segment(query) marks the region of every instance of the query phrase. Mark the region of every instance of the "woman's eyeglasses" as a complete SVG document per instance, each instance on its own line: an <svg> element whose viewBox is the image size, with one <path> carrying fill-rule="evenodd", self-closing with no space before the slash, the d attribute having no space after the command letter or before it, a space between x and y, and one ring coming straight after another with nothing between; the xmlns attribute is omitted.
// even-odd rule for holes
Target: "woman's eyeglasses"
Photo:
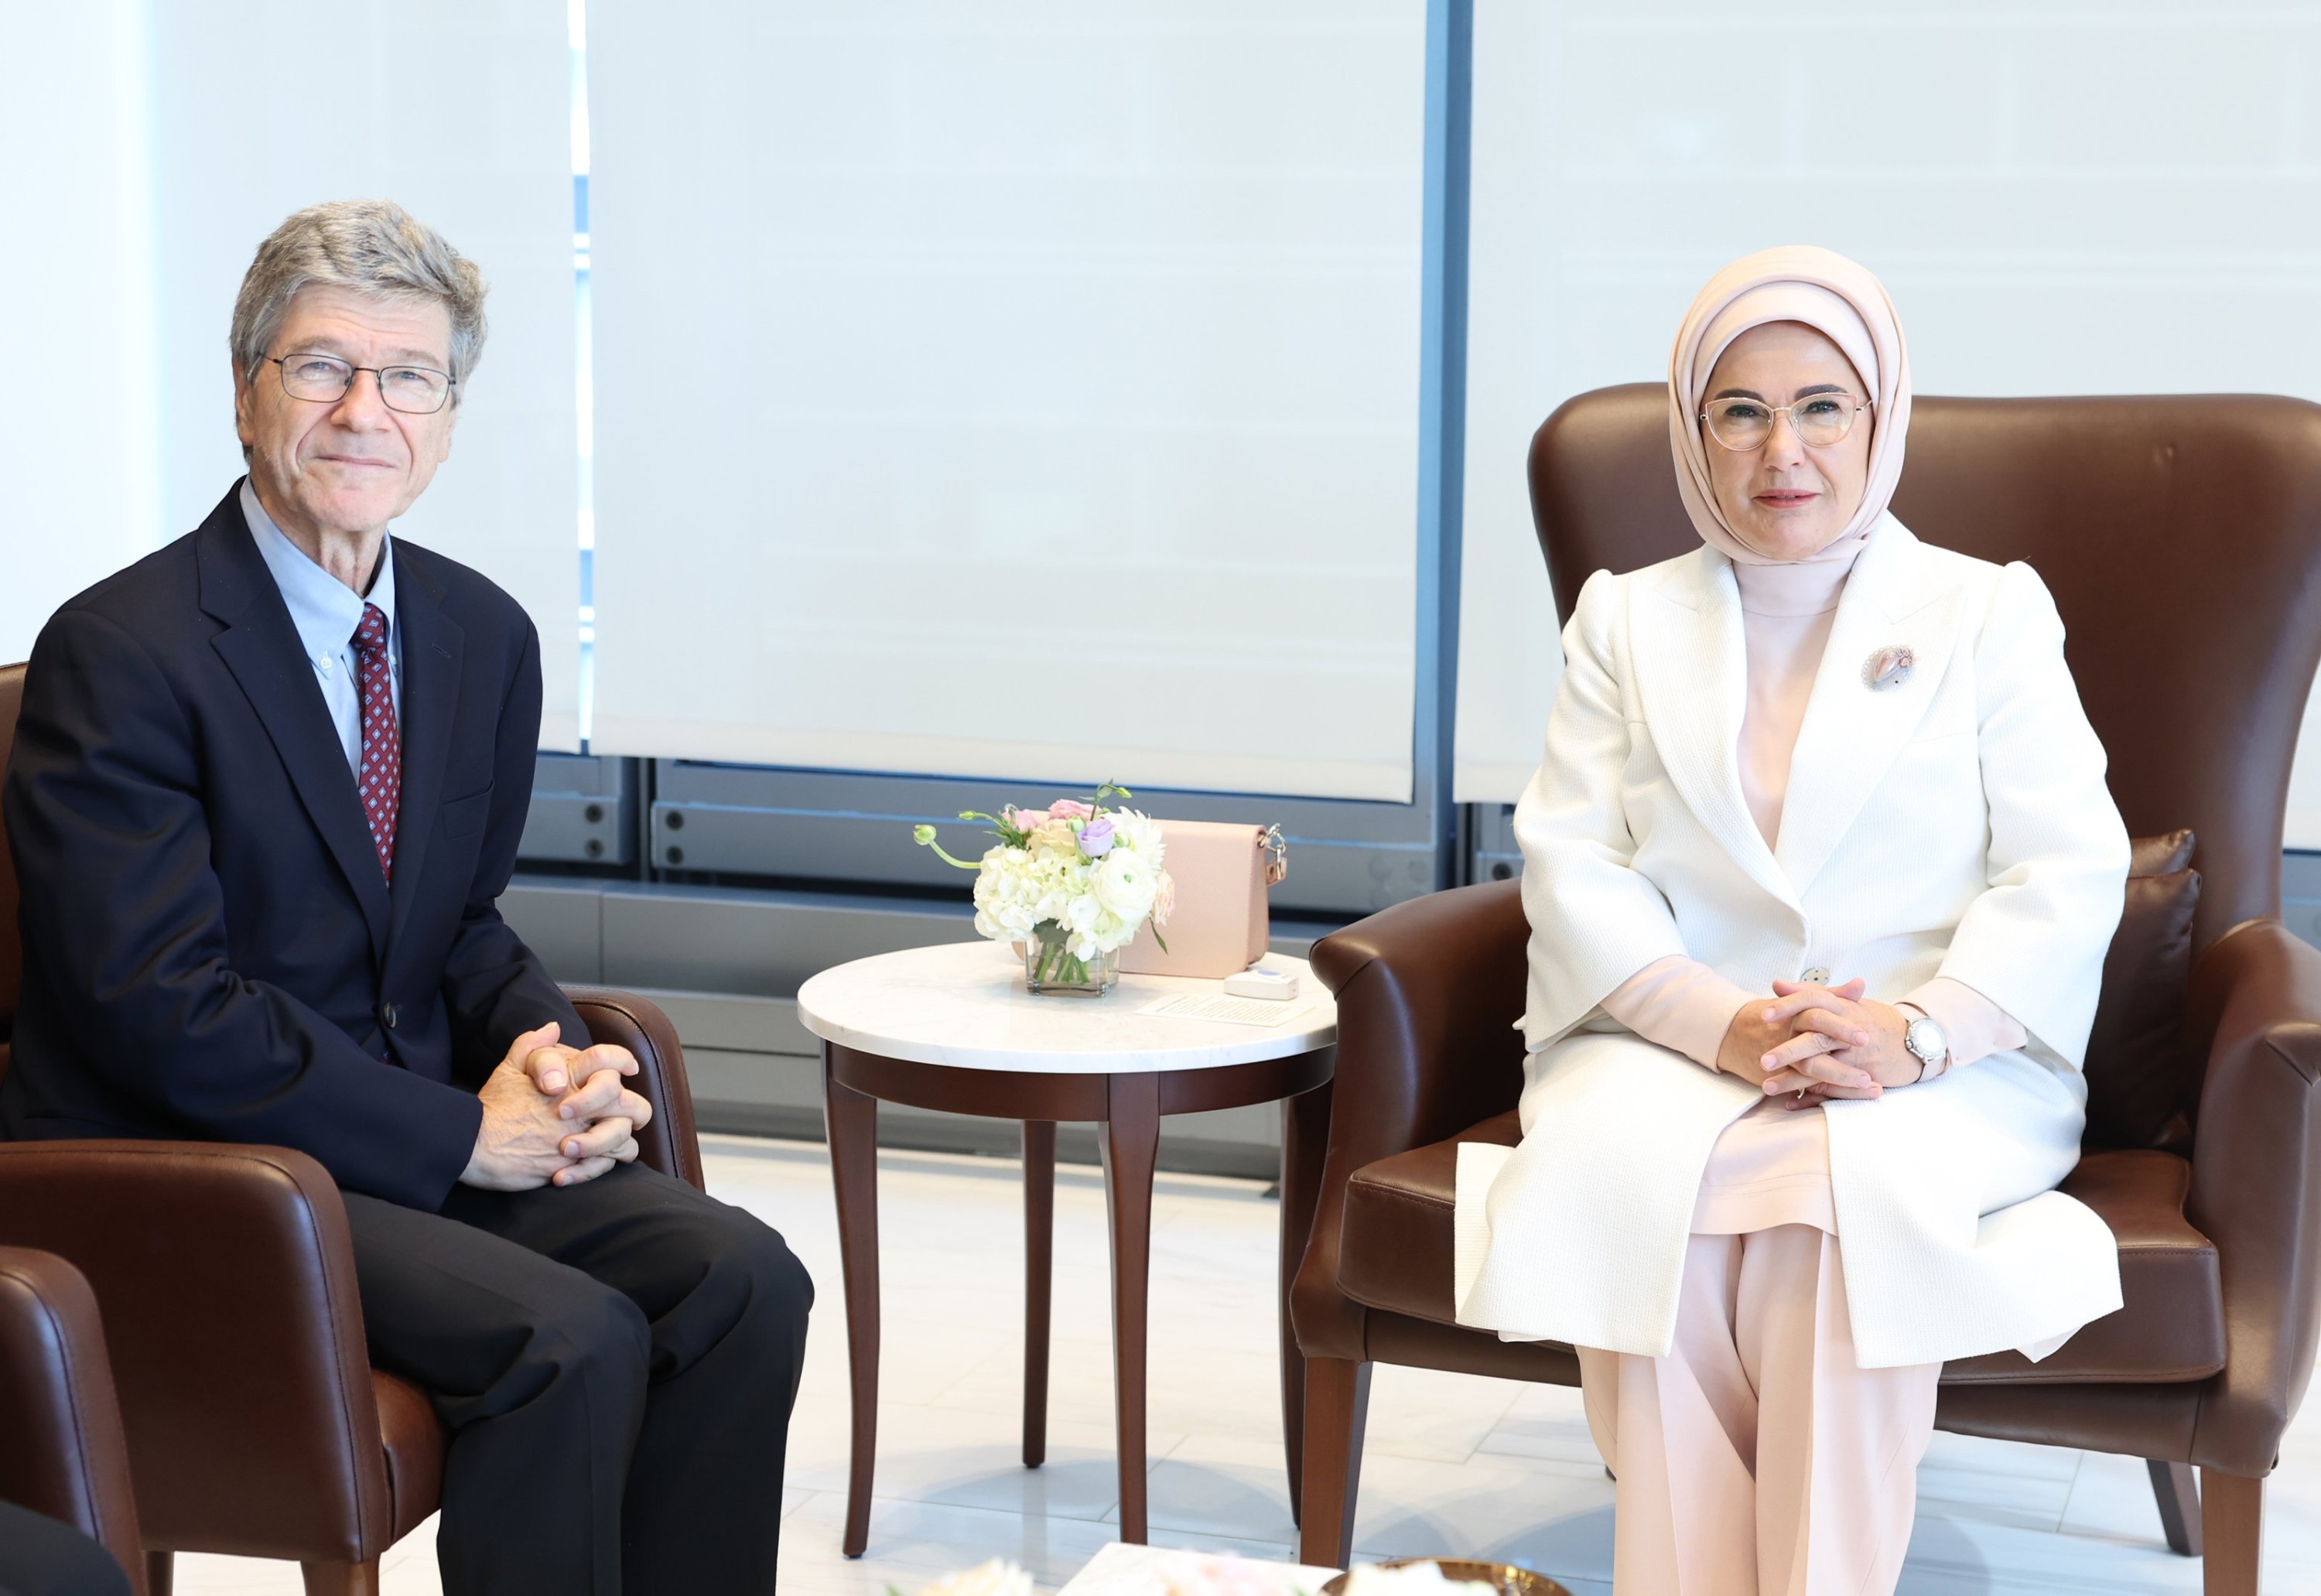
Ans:
<svg viewBox="0 0 2321 1596"><path fill-rule="evenodd" d="M1755 398L1726 397L1710 401L1700 415L1712 439L1726 450L1743 453L1761 448L1772 433L1775 417L1788 414L1800 442L1812 448L1837 443L1849 434L1861 413L1875 402L1840 392L1810 395L1789 406L1771 406Z"/></svg>

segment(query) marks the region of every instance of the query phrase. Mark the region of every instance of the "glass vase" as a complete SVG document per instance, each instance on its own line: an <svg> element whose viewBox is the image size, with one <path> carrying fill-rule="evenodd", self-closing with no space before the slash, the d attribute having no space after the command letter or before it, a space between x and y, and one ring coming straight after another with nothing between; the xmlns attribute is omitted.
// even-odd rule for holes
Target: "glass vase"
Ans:
<svg viewBox="0 0 2321 1596"><path fill-rule="evenodd" d="M1101 998L1118 982L1119 957L1116 950L1101 953L1094 959L1084 961L1070 953L1064 934L1052 923L1042 923L1023 945L1027 991L1038 995Z"/></svg>

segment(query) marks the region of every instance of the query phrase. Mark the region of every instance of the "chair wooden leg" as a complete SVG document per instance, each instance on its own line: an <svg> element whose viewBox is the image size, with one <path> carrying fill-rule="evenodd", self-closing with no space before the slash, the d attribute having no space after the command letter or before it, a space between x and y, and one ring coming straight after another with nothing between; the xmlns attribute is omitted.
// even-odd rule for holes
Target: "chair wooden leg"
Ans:
<svg viewBox="0 0 2321 1596"><path fill-rule="evenodd" d="M361 1563L306 1562L301 1567L306 1596L378 1596L380 1590L379 1561L374 1559Z"/></svg>
<svg viewBox="0 0 2321 1596"><path fill-rule="evenodd" d="M1300 1561L1310 1566L1345 1567L1350 1559L1371 1370L1370 1363L1309 1356L1306 1362L1305 1443L1303 1459L1303 1508L1300 1516Z"/></svg>
<svg viewBox="0 0 2321 1596"><path fill-rule="evenodd" d="M2147 1468L2168 1547L2180 1556L2199 1557L2203 1552L2198 1489L2194 1471L2189 1464L2147 1459Z"/></svg>
<svg viewBox="0 0 2321 1596"><path fill-rule="evenodd" d="M1057 1127L1053 1121L1025 1121L1023 1127L1026 1244L1025 1252L1026 1306L1024 1332L1024 1398L1022 1459L1025 1468L1038 1468L1044 1461L1050 1372L1053 1223Z"/></svg>
<svg viewBox="0 0 2321 1596"><path fill-rule="evenodd" d="M2200 1470L2199 1491L2206 1559L2203 1591L2206 1596L2259 1596L2264 1481L2204 1468Z"/></svg>
<svg viewBox="0 0 2321 1596"><path fill-rule="evenodd" d="M145 1553L147 1596L172 1596L174 1579L174 1555L170 1550L149 1550Z"/></svg>

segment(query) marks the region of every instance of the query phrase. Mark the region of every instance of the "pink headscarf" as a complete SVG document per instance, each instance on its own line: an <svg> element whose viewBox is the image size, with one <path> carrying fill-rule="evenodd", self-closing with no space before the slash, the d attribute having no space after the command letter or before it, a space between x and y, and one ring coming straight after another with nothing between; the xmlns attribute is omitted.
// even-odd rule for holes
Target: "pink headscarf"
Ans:
<svg viewBox="0 0 2321 1596"><path fill-rule="evenodd" d="M1759 565L1785 563L1748 546L1726 520L1711 487L1707 441L1698 418L1711 372L1725 350L1742 332L1779 320L1800 322L1823 332L1848 356L1874 400L1869 419L1873 428L1863 497L1849 524L1830 543L1804 561L1852 560L1890 502L1901 472L1911 396L1907 348L1891 300L1877 277L1849 259L1816 246L1782 246L1745 256L1720 270L1698 294L1684 318L1673 347L1670 368L1670 435L1680 496L1704 541L1738 563Z"/></svg>

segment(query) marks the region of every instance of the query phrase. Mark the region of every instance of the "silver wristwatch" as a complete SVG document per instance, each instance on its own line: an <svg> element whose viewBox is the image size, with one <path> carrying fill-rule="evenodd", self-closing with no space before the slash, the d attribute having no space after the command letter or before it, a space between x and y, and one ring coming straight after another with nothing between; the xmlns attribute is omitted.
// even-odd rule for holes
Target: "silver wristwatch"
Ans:
<svg viewBox="0 0 2321 1596"><path fill-rule="evenodd" d="M1920 1081L1931 1080L1943 1072L1949 1053L1949 1045L1943 1029L1932 1018L1922 1015L1909 1023L1905 1034L1905 1046L1910 1053L1920 1061L1922 1067Z"/></svg>

